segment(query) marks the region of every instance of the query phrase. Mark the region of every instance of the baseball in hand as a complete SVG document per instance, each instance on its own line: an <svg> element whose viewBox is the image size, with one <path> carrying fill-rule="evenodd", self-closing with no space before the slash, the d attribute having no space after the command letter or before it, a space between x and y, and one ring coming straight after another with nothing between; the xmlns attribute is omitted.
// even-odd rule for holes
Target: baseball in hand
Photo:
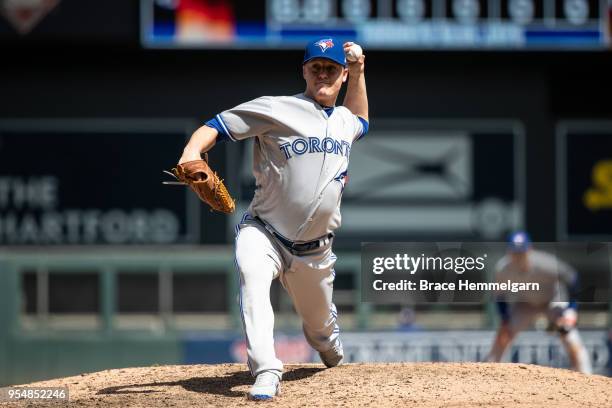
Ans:
<svg viewBox="0 0 612 408"><path fill-rule="evenodd" d="M348 62L354 62L358 60L361 56L363 52L361 46L357 45L359 44L353 44L348 47L345 51L346 58Z"/></svg>

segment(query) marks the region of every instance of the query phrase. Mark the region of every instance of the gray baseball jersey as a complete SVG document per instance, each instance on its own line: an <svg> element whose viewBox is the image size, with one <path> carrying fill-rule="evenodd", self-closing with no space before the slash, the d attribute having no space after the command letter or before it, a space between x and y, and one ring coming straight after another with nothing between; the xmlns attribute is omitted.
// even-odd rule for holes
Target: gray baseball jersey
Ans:
<svg viewBox="0 0 612 408"><path fill-rule="evenodd" d="M570 294L568 288L576 283L577 273L571 266L552 255L538 250L530 250L528 255L529 267L527 271L521 271L517 266L512 263L509 255L504 256L496 265L496 281L505 283L508 279L514 282L532 282L539 283L540 287L540 291L529 291L513 293L507 292L504 299L509 302L522 302L530 304L534 306L542 306L547 305L551 302L569 302Z"/></svg>
<svg viewBox="0 0 612 408"><path fill-rule="evenodd" d="M255 136L253 168L256 184L256 192L249 208L250 213L260 217L287 239L298 242L306 242L322 237L339 227L341 222L340 209L341 196L347 179L347 170L352 143L367 132L367 122L351 113L346 107L325 108L303 94L291 96L264 96L242 104L221 113L215 117L222 127L222 134L234 141Z"/></svg>

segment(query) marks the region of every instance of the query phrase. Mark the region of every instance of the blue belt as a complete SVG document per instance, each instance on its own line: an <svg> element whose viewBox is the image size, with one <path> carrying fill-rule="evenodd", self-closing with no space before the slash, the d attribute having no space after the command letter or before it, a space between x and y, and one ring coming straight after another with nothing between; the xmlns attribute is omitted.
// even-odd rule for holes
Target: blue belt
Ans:
<svg viewBox="0 0 612 408"><path fill-rule="evenodd" d="M286 247L291 250L297 252L304 252L320 248L325 246L329 244L331 239L335 236L332 232L323 237L309 242L301 243L296 243L284 237L278 233L268 224L259 217L255 215L254 219L276 238Z"/></svg>

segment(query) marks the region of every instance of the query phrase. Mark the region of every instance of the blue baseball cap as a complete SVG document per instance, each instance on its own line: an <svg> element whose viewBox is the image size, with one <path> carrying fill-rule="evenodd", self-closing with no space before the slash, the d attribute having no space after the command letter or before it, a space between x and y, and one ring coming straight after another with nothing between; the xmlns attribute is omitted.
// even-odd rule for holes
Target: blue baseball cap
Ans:
<svg viewBox="0 0 612 408"><path fill-rule="evenodd" d="M315 58L323 58L328 59L345 67L347 64L343 48L342 43L331 37L325 37L327 38L322 38L309 42L305 49L305 52L303 64Z"/></svg>
<svg viewBox="0 0 612 408"><path fill-rule="evenodd" d="M530 249L531 245L531 239L528 233L524 231L518 231L511 234L508 239L508 250L515 253L521 253L525 252Z"/></svg>

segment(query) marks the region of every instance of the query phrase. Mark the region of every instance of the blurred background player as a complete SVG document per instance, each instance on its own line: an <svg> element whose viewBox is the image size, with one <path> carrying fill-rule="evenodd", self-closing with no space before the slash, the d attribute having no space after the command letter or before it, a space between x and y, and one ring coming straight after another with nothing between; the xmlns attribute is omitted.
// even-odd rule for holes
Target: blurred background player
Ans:
<svg viewBox="0 0 612 408"><path fill-rule="evenodd" d="M404 332L412 332L422 330L422 327L416 323L416 314L415 309L411 306L403 306L398 315L398 325L397 330Z"/></svg>
<svg viewBox="0 0 612 408"><path fill-rule="evenodd" d="M541 286L539 291L505 293L497 297L497 308L501 318L501 324L497 332L488 360L498 362L517 334L526 329L540 316L545 316L549 322L548 331L557 332L568 354L572 368L583 373L592 373L590 359L576 328L577 310L578 274L572 267L551 254L533 249L528 233L520 231L512 234L508 241L508 253L496 264L496 282L537 282Z"/></svg>

